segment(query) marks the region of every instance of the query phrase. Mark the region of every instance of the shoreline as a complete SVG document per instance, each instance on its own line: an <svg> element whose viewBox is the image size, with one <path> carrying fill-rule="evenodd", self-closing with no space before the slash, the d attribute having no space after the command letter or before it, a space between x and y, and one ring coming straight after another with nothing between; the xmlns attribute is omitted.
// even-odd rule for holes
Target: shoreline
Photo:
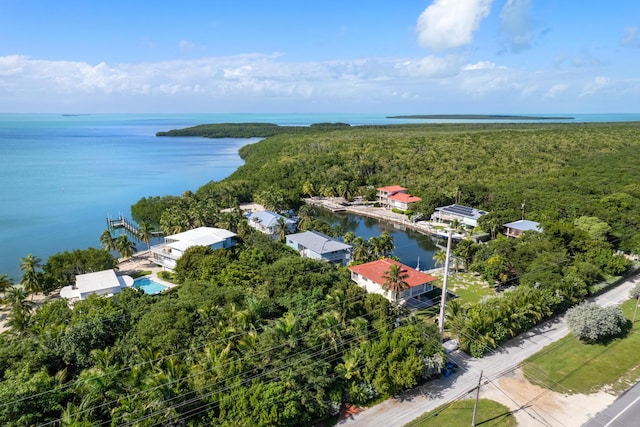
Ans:
<svg viewBox="0 0 640 427"><path fill-rule="evenodd" d="M364 203L358 203L348 202L342 198L331 198L314 197L303 199L304 202L312 206L317 207L336 213L342 212L367 217L384 221L403 226L399 231L406 231L403 229L410 229L424 235L441 239L447 239L448 233L436 227L446 228L439 224L424 220L413 222L406 217L406 215L396 213L384 208L370 206ZM465 238L464 234L455 232L451 234L453 240L461 240Z"/></svg>

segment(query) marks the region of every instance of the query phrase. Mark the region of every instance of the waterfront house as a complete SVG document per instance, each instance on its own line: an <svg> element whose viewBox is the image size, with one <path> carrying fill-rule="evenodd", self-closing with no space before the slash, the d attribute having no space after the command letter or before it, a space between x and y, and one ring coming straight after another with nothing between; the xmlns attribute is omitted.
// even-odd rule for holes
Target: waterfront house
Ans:
<svg viewBox="0 0 640 427"><path fill-rule="evenodd" d="M205 246L213 249L228 248L233 247L236 243L236 234L230 231L224 229L208 227L200 227L198 228L164 237L164 243L152 246L151 248L152 259L154 263L166 269L171 270L175 268L177 261L184 253L189 248L193 246Z"/></svg>
<svg viewBox="0 0 640 427"><path fill-rule="evenodd" d="M286 244L298 252L303 257L314 259L323 260L332 263L346 265L350 262L351 256L352 246L331 238L321 233L314 231L306 231L304 232L287 235Z"/></svg>
<svg viewBox="0 0 640 427"><path fill-rule="evenodd" d="M270 211L254 211L249 214L247 218L249 226L263 233L268 235L273 239L277 239L279 233L278 226L278 222L280 219L284 220L285 227L287 234L296 230L296 221Z"/></svg>
<svg viewBox="0 0 640 427"><path fill-rule="evenodd" d="M528 231L532 231L541 232L542 228L541 224L537 222L528 220L520 220L512 222L503 225L505 229L505 236L510 237L516 238L520 236L523 232Z"/></svg>
<svg viewBox="0 0 640 427"><path fill-rule="evenodd" d="M366 289L367 293L376 293L384 296L388 299L393 302L393 297L392 292L385 291L383 287L387 280L385 277L388 273L392 265L397 265L406 276L404 280L409 287L398 294L398 301L406 301L413 298L417 299L421 296L433 290L433 283L437 278L412 268L392 259L386 258L360 265L357 265L348 267L351 273L351 279L361 287Z"/></svg>
<svg viewBox="0 0 640 427"><path fill-rule="evenodd" d="M450 223L455 220L459 221L462 224L469 227L474 228L478 225L478 221L480 217L487 214L488 212L482 210L455 204L445 206L437 207L435 211L431 216L431 220L433 221Z"/></svg>
<svg viewBox="0 0 640 427"><path fill-rule="evenodd" d="M124 288L133 286L134 279L127 275L118 276L114 269L107 270L77 275L75 285L63 287L60 291L60 296L71 301L86 299L89 295L93 294L101 296L111 296L117 294Z"/></svg>
<svg viewBox="0 0 640 427"><path fill-rule="evenodd" d="M378 194L378 202L383 206L389 208L396 208L402 210L409 210L411 203L422 201L420 197L414 196L407 193L405 188L398 185L391 185L393 186L388 186L377 188Z"/></svg>

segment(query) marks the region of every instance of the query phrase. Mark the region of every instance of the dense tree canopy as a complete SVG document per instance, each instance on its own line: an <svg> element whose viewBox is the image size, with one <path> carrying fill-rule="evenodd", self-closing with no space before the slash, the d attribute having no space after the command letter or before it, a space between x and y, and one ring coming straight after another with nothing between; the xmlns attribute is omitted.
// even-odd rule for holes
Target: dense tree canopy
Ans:
<svg viewBox="0 0 640 427"><path fill-rule="evenodd" d="M269 138L240 150L246 164L224 181L207 183L194 193L142 199L131 208L135 217L158 225L166 235L199 226L218 226L238 233L240 245L230 250L191 249L174 274L180 286L155 297L130 288L111 298L90 298L71 307L53 301L34 310L21 287L7 289L7 301L11 301L9 331L0 336L0 420L3 425L181 424L188 420L196 425L302 425L334 414L344 402L363 404L379 396L392 395L438 373L445 361L436 326L411 317L379 295L371 295L351 282L347 269L303 258L284 245L250 229L235 206L240 202L257 199L277 210L300 207L302 196L329 195L373 197L377 185L401 184L423 199L417 210L428 215L437 206L455 202L491 211L481 224L487 233L499 235L501 224L521 217L520 205L526 200L526 218L542 222L543 232L526 232L518 239L497 238L485 244L464 240L453 251L468 267L505 292L473 304L451 303L445 324L449 334L459 337L461 348L478 357L545 318L578 303L603 278L623 273L630 265L616 250L640 251L640 171L635 167L640 157L639 124L513 124L413 125L352 127L335 124L286 131L270 126L237 126L189 131L212 136L231 131ZM33 262L23 270L68 281L70 273L113 262L101 252L54 256L41 273ZM356 243L357 236L349 236L363 257L386 254L389 242L385 237ZM311 212L302 211L303 224L318 225Z"/></svg>

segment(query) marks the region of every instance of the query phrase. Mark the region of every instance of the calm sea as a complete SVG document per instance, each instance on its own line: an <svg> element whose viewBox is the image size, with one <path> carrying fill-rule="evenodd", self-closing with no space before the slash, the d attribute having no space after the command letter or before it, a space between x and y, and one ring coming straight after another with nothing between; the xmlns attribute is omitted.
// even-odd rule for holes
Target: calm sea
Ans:
<svg viewBox="0 0 640 427"><path fill-rule="evenodd" d="M344 122L352 125L431 122L436 120L408 120L388 119L384 114L311 114L139 115L54 115L0 114L0 207L0 274L5 273L15 279L20 278L19 259L31 253L45 260L52 254L60 251L99 246L99 235L106 227L106 218L123 214L130 217L130 206L142 197L161 195L179 195L186 190L194 191L206 182L224 179L243 163L237 154L239 147L258 139L157 138L155 132L207 123L240 122L266 122L287 125L305 125L322 122ZM575 121L588 122L613 121L640 121L640 115L623 114L619 115L574 115Z"/></svg>

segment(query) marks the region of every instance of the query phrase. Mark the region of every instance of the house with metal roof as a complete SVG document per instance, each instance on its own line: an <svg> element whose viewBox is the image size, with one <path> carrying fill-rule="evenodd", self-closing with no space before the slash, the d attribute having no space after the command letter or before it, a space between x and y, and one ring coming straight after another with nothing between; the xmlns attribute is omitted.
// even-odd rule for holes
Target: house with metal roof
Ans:
<svg viewBox="0 0 640 427"><path fill-rule="evenodd" d="M296 227L296 221L273 212L269 211L256 211L250 213L247 218L249 226L261 232L270 236L275 240L278 236L279 232L278 227L278 221L282 219L284 222L287 233L295 231Z"/></svg>
<svg viewBox="0 0 640 427"><path fill-rule="evenodd" d="M480 217L487 214L488 212L482 210L455 204L445 206L437 207L435 211L431 216L431 221L444 222L450 223L455 220L469 227L475 227L478 225L478 221Z"/></svg>
<svg viewBox="0 0 640 427"><path fill-rule="evenodd" d="M209 227L201 227L165 237L164 243L150 247L153 262L158 265L170 270L174 269L178 260L188 248L195 246L204 246L212 248L210 249L229 248L235 246L236 242L236 234L230 231L224 229Z"/></svg>
<svg viewBox="0 0 640 427"><path fill-rule="evenodd" d="M404 281L409 287L398 294L398 300L406 301L412 298L416 299L425 294L433 290L433 284L438 278L412 268L392 259L385 258L376 261L348 267L351 273L351 279L360 286L366 289L367 293L376 293L384 296L388 299L393 302L393 294L384 290L384 284L387 280L386 277L392 265L396 265L400 267L402 273L405 275Z"/></svg>
<svg viewBox="0 0 640 427"><path fill-rule="evenodd" d="M378 194L378 202L383 206L389 208L395 208L403 210L407 210L410 209L410 204L421 201L421 197L414 196L407 193L405 188L397 185L383 187L377 188Z"/></svg>
<svg viewBox="0 0 640 427"><path fill-rule="evenodd" d="M117 294L123 289L133 286L134 279L127 275L117 275L114 269L107 270L77 275L75 285L63 287L60 291L60 296L70 301L83 300L93 294L101 296L111 296Z"/></svg>
<svg viewBox="0 0 640 427"><path fill-rule="evenodd" d="M321 260L336 264L347 265L351 259L352 246L331 238L321 233L314 231L306 231L304 232L287 235L286 244L295 250L303 257Z"/></svg>
<svg viewBox="0 0 640 427"><path fill-rule="evenodd" d="M508 237L518 238L523 232L527 231L531 231L542 232L542 227L540 223L534 221L526 220L519 220L517 221L511 222L503 225L505 229L504 233Z"/></svg>

